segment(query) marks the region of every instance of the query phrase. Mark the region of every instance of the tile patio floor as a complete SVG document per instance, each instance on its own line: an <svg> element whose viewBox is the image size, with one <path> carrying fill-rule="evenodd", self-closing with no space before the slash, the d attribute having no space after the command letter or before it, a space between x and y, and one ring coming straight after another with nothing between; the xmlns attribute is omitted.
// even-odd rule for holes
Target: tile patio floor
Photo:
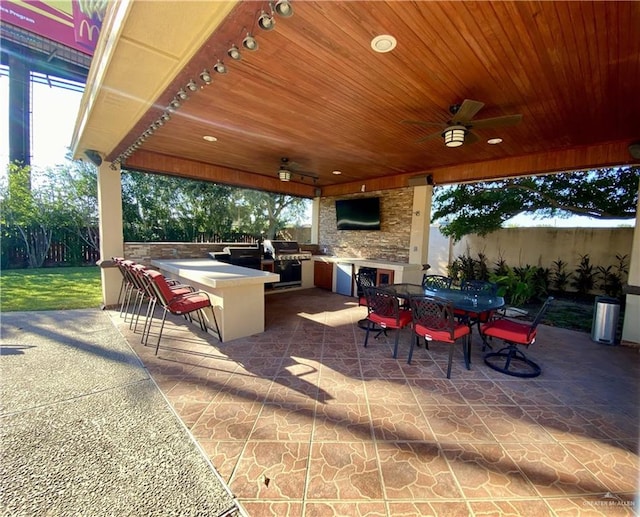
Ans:
<svg viewBox="0 0 640 517"><path fill-rule="evenodd" d="M366 313L357 300L316 289L268 294L266 302L266 333L221 344L183 319L172 319L164 333L158 357L151 345L144 347L115 310L110 314L179 415L192 432L250 516L302 516L535 515L633 515L638 506L640 355L636 349L592 343L588 334L540 326L538 341L527 353L543 367L543 375L534 379L515 379L485 367L478 338L474 336L471 371L464 369L461 349L456 350L451 381L445 375L448 350L443 343L417 349L412 366L405 364L411 331L402 331L399 360L392 359L392 335L371 340L366 350L363 346L364 332L355 324Z"/></svg>

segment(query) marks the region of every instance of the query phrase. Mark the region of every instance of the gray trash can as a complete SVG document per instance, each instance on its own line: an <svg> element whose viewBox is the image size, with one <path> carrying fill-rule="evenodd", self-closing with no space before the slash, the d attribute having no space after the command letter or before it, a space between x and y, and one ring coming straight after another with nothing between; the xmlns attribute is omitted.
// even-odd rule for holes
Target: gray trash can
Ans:
<svg viewBox="0 0 640 517"><path fill-rule="evenodd" d="M620 301L616 298L597 296L595 300L591 337L593 341L600 343L611 344L615 344L620 310Z"/></svg>

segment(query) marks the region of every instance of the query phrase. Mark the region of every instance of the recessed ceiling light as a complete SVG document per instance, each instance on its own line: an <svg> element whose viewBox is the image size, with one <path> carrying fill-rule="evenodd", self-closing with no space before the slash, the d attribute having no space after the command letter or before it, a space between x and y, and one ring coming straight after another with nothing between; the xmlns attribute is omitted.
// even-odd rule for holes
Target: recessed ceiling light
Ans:
<svg viewBox="0 0 640 517"><path fill-rule="evenodd" d="M488 140L487 143L491 145L494 145L502 143L503 139L501 138L492 138Z"/></svg>
<svg viewBox="0 0 640 517"><path fill-rule="evenodd" d="M208 135L204 135L206 136L203 136L203 139L210 142L214 142L218 140L217 139L215 136Z"/></svg>
<svg viewBox="0 0 640 517"><path fill-rule="evenodd" d="M380 35L373 38L371 42L371 46L373 50L379 53L384 53L389 52L395 48L397 44L396 40L393 36L389 35Z"/></svg>
<svg viewBox="0 0 640 517"><path fill-rule="evenodd" d="M342 172L338 170L336 170L332 171L332 174L335 175L341 175L342 173Z"/></svg>

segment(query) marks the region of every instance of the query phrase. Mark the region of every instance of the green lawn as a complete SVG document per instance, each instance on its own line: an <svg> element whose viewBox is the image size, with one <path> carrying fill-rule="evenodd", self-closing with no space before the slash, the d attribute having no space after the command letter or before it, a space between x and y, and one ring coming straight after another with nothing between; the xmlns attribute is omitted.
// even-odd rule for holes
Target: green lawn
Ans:
<svg viewBox="0 0 640 517"><path fill-rule="evenodd" d="M4 270L0 271L0 311L4 312L13 311L31 311L77 309L82 308L99 307L102 302L101 280L100 271L96 265L85 267L76 267Z"/></svg>

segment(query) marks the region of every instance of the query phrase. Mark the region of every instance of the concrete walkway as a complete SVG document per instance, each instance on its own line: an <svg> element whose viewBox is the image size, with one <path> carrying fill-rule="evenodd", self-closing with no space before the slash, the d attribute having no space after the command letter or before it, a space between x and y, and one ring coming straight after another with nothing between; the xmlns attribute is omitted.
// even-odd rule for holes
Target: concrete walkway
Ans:
<svg viewBox="0 0 640 517"><path fill-rule="evenodd" d="M23 516L162 516L167 515L236 516L245 515L212 465L170 406L145 368L106 314L96 310L9 313L2 314L0 348L0 515Z"/></svg>

